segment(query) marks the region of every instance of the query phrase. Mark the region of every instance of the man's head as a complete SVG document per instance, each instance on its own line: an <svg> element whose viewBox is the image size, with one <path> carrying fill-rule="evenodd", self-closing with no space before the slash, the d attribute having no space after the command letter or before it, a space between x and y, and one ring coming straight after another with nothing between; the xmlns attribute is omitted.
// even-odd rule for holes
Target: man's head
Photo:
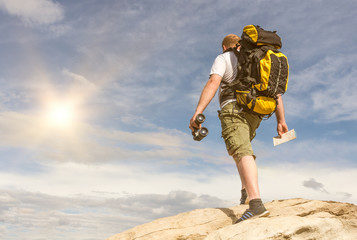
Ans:
<svg viewBox="0 0 357 240"><path fill-rule="evenodd" d="M234 34L230 34L228 35L223 39L222 44L222 48L224 52L227 49L231 48L235 48L239 42L240 39L241 38Z"/></svg>

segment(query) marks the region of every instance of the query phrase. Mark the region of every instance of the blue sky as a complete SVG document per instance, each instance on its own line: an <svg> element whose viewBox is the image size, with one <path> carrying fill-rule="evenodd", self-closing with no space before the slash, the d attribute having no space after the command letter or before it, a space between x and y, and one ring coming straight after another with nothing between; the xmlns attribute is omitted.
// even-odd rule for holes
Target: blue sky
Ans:
<svg viewBox="0 0 357 240"><path fill-rule="evenodd" d="M267 29L278 31L283 41L282 51L288 56L290 67L289 86L284 98L288 127L296 130L298 139L274 148L272 139L276 134L276 125L274 117L262 123L253 144L257 157L261 194L264 201L291 198L302 198L339 201L357 204L357 139L357 103L356 88L357 34L354 30L356 24L357 2L352 0L341 1L225 0L166 1L106 0L102 1L0 0L0 85L0 238L5 240L22 239L30 240L51 239L99 240L154 219L205 207L229 207L239 203L240 181L234 163L227 154L220 134L220 124L217 116L218 102L216 97L205 111L209 136L200 142L193 141L188 125L214 59L221 51L220 44L223 37L231 32L240 35L245 25L257 24Z"/></svg>

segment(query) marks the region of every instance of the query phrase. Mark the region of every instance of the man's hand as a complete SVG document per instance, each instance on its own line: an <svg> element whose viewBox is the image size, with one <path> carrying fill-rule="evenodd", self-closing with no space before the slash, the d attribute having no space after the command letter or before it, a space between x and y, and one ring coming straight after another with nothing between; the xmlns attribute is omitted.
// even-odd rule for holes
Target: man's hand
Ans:
<svg viewBox="0 0 357 240"><path fill-rule="evenodd" d="M286 123L287 122L281 122L283 123L278 122L277 127L277 131L279 136L280 136L285 133L288 132L288 127Z"/></svg>
<svg viewBox="0 0 357 240"><path fill-rule="evenodd" d="M197 125L195 120L197 115L200 113L195 113L191 119L190 122L189 127L193 133L194 131L194 129L198 129L201 128L201 124L199 125Z"/></svg>

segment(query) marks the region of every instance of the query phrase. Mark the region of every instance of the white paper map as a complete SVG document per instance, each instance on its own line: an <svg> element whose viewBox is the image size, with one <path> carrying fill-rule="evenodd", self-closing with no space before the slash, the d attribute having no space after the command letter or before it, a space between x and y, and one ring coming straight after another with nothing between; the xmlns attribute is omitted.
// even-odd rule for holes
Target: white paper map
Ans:
<svg viewBox="0 0 357 240"><path fill-rule="evenodd" d="M287 142L291 140L296 139L296 133L294 129L291 130L281 135L281 137L279 136L273 138L274 147L275 146L276 146L283 143Z"/></svg>

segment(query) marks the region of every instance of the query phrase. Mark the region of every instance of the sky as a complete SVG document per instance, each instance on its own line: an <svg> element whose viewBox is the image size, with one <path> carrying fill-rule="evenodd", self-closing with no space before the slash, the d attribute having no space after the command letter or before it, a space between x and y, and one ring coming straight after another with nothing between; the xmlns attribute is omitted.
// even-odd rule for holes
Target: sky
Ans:
<svg viewBox="0 0 357 240"><path fill-rule="evenodd" d="M257 157L260 191L264 202L281 199L300 198L336 201L357 204L357 137L357 78L357 34L356 30L357 2L353 0L338 1L326 0L297 1L293 0L150 0L57 0L0 0L0 238L6 240L22 239L27 240L101 240L143 223L199 208L231 207L239 203L241 183L234 162L226 152L217 115L218 105L217 95L205 111L206 120L203 125L209 129L209 135L200 142L194 141L188 126L215 57L221 53L221 42L224 36L234 33L240 36L245 25L255 24L269 30L276 30L283 42L282 52L288 57L290 69L288 91L283 95L287 125L297 133L297 139L274 147L272 138L277 135L275 116L262 122L252 143Z"/></svg>

